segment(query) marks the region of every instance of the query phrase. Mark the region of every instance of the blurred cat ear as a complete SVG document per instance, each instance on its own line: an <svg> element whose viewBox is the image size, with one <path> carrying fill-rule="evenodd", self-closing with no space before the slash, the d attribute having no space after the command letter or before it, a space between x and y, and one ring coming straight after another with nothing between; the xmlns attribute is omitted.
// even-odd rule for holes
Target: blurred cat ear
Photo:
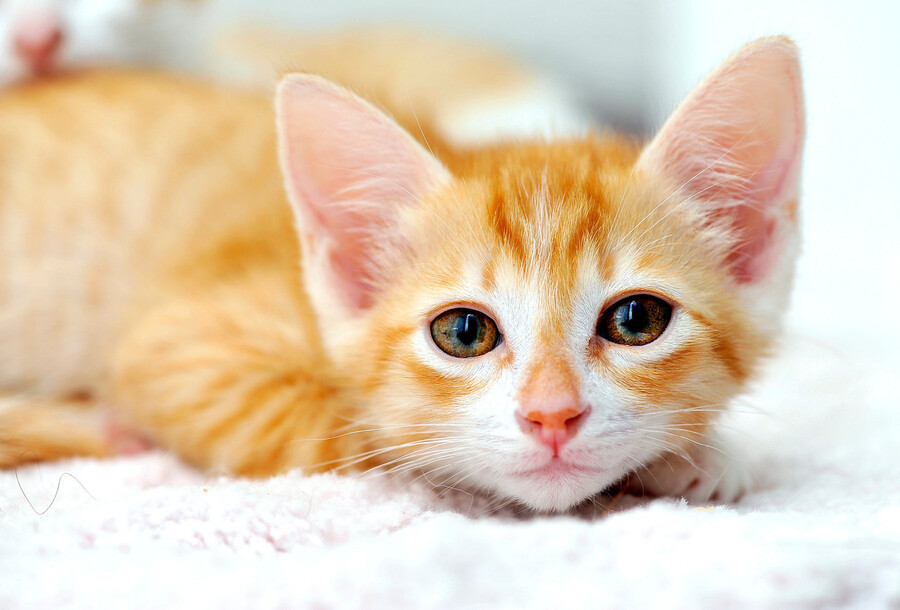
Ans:
<svg viewBox="0 0 900 610"><path fill-rule="evenodd" d="M804 133L804 107L797 47L786 37L760 39L743 48L727 60L698 86L667 121L659 133L643 152L637 167L656 174L662 173L691 205L700 206L707 218L728 228L734 241L727 261L734 276L740 283L752 283L765 279L775 266L787 240L796 232L796 211Z"/></svg>
<svg viewBox="0 0 900 610"><path fill-rule="evenodd" d="M326 282L341 306L360 311L371 305L379 277L387 271L381 268L385 252L400 245L398 222L404 208L419 205L422 199L450 178L447 170L395 122L370 104L340 87L320 77L296 74L284 78L278 87L277 104L280 158L288 195L294 211L305 257L304 265L317 283Z"/></svg>

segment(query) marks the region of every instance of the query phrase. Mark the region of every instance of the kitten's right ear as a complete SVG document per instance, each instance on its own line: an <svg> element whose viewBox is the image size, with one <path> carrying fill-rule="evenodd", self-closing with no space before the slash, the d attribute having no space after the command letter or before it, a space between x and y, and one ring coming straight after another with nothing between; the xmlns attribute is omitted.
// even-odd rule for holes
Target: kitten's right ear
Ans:
<svg viewBox="0 0 900 610"><path fill-rule="evenodd" d="M294 74L283 78L277 93L278 130L281 164L304 252L304 266L316 288L328 288L332 300L352 315L371 306L386 272L385 264L403 244L398 225L402 209L417 205L434 190L451 179L447 170L395 122L370 104L342 88L318 76Z"/></svg>

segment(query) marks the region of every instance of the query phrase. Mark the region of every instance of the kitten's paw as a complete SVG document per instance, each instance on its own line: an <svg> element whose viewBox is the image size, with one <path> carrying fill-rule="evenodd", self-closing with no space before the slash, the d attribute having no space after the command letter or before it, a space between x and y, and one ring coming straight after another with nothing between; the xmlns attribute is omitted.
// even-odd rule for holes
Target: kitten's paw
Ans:
<svg viewBox="0 0 900 610"><path fill-rule="evenodd" d="M751 487L752 477L746 462L723 450L710 446L691 451L689 456L668 454L631 474L626 488L628 492L651 497L683 497L691 504L718 503L732 503L738 501Z"/></svg>
<svg viewBox="0 0 900 610"><path fill-rule="evenodd" d="M105 420L103 428L104 433L104 437L111 451L115 455L132 455L148 451L155 446L146 438L133 429L127 426L113 416L108 416Z"/></svg>

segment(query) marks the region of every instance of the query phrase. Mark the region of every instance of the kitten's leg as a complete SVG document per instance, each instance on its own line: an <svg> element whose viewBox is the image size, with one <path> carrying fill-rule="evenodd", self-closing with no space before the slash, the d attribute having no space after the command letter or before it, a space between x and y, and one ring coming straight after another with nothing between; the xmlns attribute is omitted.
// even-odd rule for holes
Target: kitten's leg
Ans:
<svg viewBox="0 0 900 610"><path fill-rule="evenodd" d="M315 333L295 276L289 281L282 275L257 274L212 286L192 286L192 296L170 299L144 317L119 348L114 366L114 396L126 419L161 445L171 449L189 461L202 467L257 476L270 475L292 467L315 465L338 457L357 434L327 442L313 440L336 435L334 431L348 423L338 415L335 387L324 380L329 372L317 345Z"/></svg>
<svg viewBox="0 0 900 610"><path fill-rule="evenodd" d="M734 445L726 442L718 435L712 435L683 453L669 453L659 458L647 466L634 472L629 479L628 491L639 495L656 496L683 497L691 503L728 503L737 501L748 491L752 482L752 474L747 461L741 457Z"/></svg>
<svg viewBox="0 0 900 610"><path fill-rule="evenodd" d="M109 413L102 409L96 401L88 398L49 398L17 395L0 397L0 468L14 467L25 462L46 461L77 456L101 457L117 454L137 452L148 447L141 440L113 421Z"/></svg>

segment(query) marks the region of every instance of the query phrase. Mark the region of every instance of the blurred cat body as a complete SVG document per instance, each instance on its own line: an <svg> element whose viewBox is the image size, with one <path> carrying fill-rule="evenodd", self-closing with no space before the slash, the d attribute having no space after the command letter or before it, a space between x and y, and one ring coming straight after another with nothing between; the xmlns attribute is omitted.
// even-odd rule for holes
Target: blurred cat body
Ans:
<svg viewBox="0 0 900 610"><path fill-rule="evenodd" d="M270 104L258 96L151 74L97 73L18 89L0 97L0 132L5 152L0 167L0 382L8 396L0 410L0 463L13 466L27 450L44 460L72 453L105 454L113 450L101 424L77 416L72 401L111 405L136 429L199 466L263 476L289 468L374 467L422 472L435 484L476 488L542 510L565 510L635 472L645 491L732 500L745 484L738 469L712 446L714 418L745 385L779 333L797 248L797 183L803 136L803 107L795 48L785 39L767 39L745 48L705 81L646 148L611 136L511 143L470 150L450 148L434 137L420 143L371 105L319 77L289 76L278 90L278 130L287 201L282 190ZM639 347L606 340L599 331L606 312L632 295L647 295L671 307L671 318L658 337ZM434 330L439 316L456 311L471 311L497 327L496 343L476 357L455 357L441 345ZM406 125L412 134L433 133L429 126Z"/></svg>
<svg viewBox="0 0 900 610"><path fill-rule="evenodd" d="M470 146L512 137L553 137L582 135L588 131L592 122L570 91L543 74L485 45L437 34L395 27L350 28L324 33L290 33L250 27L226 28L218 34L209 54L209 70L225 81L270 89L283 74L300 71L317 74L344 85L391 110L392 115L404 125L427 124L455 146Z"/></svg>
<svg viewBox="0 0 900 610"><path fill-rule="evenodd" d="M0 5L0 86L62 71L102 65L144 65L200 68L205 51L205 12L202 8L203 0L4 0Z"/></svg>
<svg viewBox="0 0 900 610"><path fill-rule="evenodd" d="M458 145L483 142L507 136L559 135L585 132L591 122L562 86L491 48L468 41L394 27L351 28L325 33L289 32L224 24L212 4L203 0L5 0L0 3L0 86L50 74L106 65L164 67L231 84L270 91L282 73L297 71L316 73L346 85L404 115L417 114Z"/></svg>

